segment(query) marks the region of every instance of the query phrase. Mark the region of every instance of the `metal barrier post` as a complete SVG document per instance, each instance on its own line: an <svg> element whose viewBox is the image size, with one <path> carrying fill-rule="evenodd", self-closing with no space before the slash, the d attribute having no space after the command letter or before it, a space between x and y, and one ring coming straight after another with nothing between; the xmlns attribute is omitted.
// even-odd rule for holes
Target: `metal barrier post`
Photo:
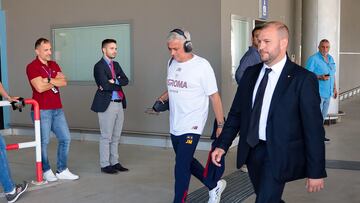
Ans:
<svg viewBox="0 0 360 203"><path fill-rule="evenodd" d="M25 104L29 104L33 105L34 117L35 141L13 144L9 144L6 146L6 150L15 150L24 148L35 147L36 155L36 181L32 181L32 183L36 185L40 185L46 183L46 181L43 181L42 165L41 156L41 141L40 120L40 114L39 105L37 101L32 99L25 99ZM6 101L0 101L0 106L11 106L10 102Z"/></svg>

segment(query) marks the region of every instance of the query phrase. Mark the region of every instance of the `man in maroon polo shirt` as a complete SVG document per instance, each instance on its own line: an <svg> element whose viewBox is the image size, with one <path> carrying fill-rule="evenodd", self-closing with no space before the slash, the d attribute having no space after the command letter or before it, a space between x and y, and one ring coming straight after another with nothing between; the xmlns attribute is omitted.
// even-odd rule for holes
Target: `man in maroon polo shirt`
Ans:
<svg viewBox="0 0 360 203"><path fill-rule="evenodd" d="M40 111L41 139L42 166L44 174L44 179L50 182L60 179L75 180L80 177L70 172L67 166L68 153L71 139L69 130L62 107L60 96L59 88L67 85L67 81L65 76L61 71L61 69L57 63L51 60L51 46L50 41L44 38L39 38L35 44L35 52L37 56L31 63L27 65L26 71L33 93L33 99L39 103ZM48 158L47 151L47 147L50 141L50 134L51 130L55 135L58 140L57 161L57 166L56 175L52 172Z"/></svg>

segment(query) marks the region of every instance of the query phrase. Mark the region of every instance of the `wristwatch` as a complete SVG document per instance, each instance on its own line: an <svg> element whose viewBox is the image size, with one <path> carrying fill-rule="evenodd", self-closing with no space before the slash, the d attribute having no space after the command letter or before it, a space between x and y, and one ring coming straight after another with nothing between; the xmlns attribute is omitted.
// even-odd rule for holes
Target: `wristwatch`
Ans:
<svg viewBox="0 0 360 203"><path fill-rule="evenodd" d="M223 128L224 124L224 122L221 122L217 123L217 128Z"/></svg>

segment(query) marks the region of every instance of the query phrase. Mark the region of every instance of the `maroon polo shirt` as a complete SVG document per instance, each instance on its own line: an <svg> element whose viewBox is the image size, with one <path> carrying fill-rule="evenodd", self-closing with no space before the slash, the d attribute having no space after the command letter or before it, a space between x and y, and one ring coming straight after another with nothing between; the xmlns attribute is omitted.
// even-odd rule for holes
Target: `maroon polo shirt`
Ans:
<svg viewBox="0 0 360 203"><path fill-rule="evenodd" d="M41 110L46 110L57 109L62 108L62 105L60 97L60 92L56 93L54 93L51 89L40 93L33 87L30 81L35 78L38 77L46 78L50 77L51 78L55 78L58 72L62 72L59 66L56 62L52 61L48 61L48 65L44 64L36 57L29 65L28 63L26 70L27 76L33 92L33 94L32 98L38 102Z"/></svg>

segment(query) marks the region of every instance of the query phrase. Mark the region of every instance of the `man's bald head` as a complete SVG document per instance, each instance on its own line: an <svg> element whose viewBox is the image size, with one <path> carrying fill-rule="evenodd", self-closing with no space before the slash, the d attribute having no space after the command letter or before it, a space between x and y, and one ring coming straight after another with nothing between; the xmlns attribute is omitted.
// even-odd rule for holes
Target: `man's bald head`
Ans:
<svg viewBox="0 0 360 203"><path fill-rule="evenodd" d="M280 38L282 39L287 38L285 39L289 39L289 30L287 26L283 23L279 21L272 21L265 23L263 26L263 28L274 27L278 32Z"/></svg>

